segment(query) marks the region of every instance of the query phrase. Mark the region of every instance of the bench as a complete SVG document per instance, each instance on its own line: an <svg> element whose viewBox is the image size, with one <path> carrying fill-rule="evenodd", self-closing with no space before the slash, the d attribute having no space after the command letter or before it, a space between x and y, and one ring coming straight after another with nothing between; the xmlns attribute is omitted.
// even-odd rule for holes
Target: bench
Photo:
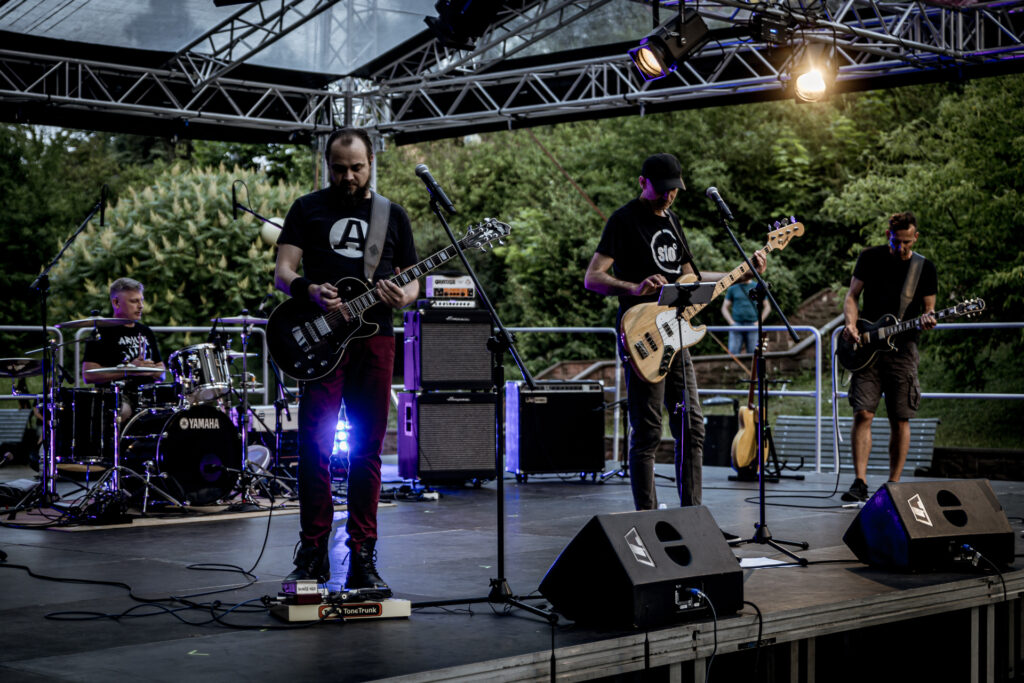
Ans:
<svg viewBox="0 0 1024 683"><path fill-rule="evenodd" d="M813 464L815 459L814 416L778 415L772 429L772 434L779 459L803 459L805 464ZM939 422L939 418L912 418L910 445L904 471L912 473L918 467L926 468L931 466L936 432ZM876 416L872 423L872 445L868 461L868 471L875 473L889 473L888 445L890 429L887 418ZM839 417L839 430L841 439L839 444L840 470L853 471L850 438L853 417ZM821 424L821 456L823 465L833 461L833 424L831 419L823 416Z"/></svg>

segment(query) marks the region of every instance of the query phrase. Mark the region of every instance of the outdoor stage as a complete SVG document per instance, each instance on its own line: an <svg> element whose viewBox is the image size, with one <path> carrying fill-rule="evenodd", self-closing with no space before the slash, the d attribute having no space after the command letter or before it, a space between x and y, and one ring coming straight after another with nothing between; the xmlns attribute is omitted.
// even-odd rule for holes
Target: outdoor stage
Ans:
<svg viewBox="0 0 1024 683"><path fill-rule="evenodd" d="M761 610L763 626L750 603L735 615L685 622L647 631L579 627L563 618L554 626L524 610L487 604L414 609L409 619L287 625L270 616L258 598L277 595L282 577L289 572L298 526L297 514L264 516L72 531L0 528L0 549L9 555L0 577L0 615L5 641L0 654L0 681L186 681L369 680L393 678L415 681L468 680L703 680L709 667L712 681L1009 680L1017 678L1024 637L1021 621L1024 571L939 573L897 574L859 564L841 539L858 511L841 507L834 475L806 474L807 481L768 484L769 503L766 520L775 538L809 542L810 550L798 552L810 565L744 569L744 599ZM485 597L497 573L496 484L479 488L442 488L440 501L398 501L380 508L379 568L397 596L416 602ZM509 475L505 482L505 575L514 594L529 596L560 552L592 515L632 510L628 480L612 476L604 484L534 475L523 485ZM728 482L729 469L706 467L704 501L722 529L747 538L757 520L756 484ZM9 565L25 565L41 576L128 583L137 597L192 596L196 604L220 600L219 624L208 609L167 609L133 601L121 586L45 581ZM991 482L1012 524L1019 554L1024 482ZM345 552L342 512L331 551L334 578L343 579ZM734 549L740 558L787 559L763 544L748 544ZM258 561L251 586L240 574L189 569L203 563L250 568ZM659 498L670 505L675 493L671 483L660 479ZM27 475L3 467L0 482ZM119 614L135 608L119 620L88 618L100 614ZM228 614L222 609L250 601ZM883 481L870 478L873 492ZM539 596L529 604L547 605Z"/></svg>

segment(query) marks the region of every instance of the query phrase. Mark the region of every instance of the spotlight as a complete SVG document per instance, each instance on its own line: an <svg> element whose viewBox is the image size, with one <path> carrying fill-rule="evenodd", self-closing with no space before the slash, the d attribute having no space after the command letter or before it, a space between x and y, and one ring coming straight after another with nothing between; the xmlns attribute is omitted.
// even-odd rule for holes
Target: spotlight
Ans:
<svg viewBox="0 0 1024 683"><path fill-rule="evenodd" d="M798 101L809 102L816 102L825 99L834 88L836 74L835 59L831 46L814 43L806 45L803 58L794 83L794 93Z"/></svg>
<svg viewBox="0 0 1024 683"><path fill-rule="evenodd" d="M686 9L684 12L658 27L641 41L638 47L629 50L629 55L645 80L652 80L664 77L677 68L680 62L704 45L708 39L709 29L701 17L693 9Z"/></svg>

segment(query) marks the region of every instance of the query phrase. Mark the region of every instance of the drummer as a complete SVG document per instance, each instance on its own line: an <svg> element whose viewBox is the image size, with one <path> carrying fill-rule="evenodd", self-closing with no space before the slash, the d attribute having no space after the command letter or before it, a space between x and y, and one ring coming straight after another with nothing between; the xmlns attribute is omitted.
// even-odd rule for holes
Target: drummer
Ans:
<svg viewBox="0 0 1024 683"><path fill-rule="evenodd" d="M141 322L144 305L143 284L131 278L119 278L110 285L110 298L114 317L132 321L124 325L102 328L100 339L87 341L82 368L82 374L86 381L95 385L108 386L112 382L124 379L131 389L140 384L155 382L162 378L165 367L154 334L150 328ZM88 371L103 368L112 368L126 365L154 369L154 373L126 379L124 372L89 373Z"/></svg>

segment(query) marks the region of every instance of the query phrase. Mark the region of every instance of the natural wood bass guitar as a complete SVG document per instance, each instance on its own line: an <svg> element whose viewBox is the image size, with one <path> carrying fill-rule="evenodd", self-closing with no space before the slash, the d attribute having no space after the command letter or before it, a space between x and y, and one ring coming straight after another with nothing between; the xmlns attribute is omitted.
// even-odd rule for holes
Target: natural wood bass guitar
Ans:
<svg viewBox="0 0 1024 683"><path fill-rule="evenodd" d="M706 307L707 303L688 306L679 313L676 307L659 305L654 302L639 304L626 311L620 323L620 341L629 362L638 376L653 384L663 379L674 357L681 349L690 347L700 341L706 333L706 325L692 327L689 321ZM802 223L786 221L776 222L764 248L765 252L785 248L791 239L803 235L804 227ZM750 271L745 261L717 282L712 294L711 301L718 296ZM676 280L680 283L694 282L697 278L690 273Z"/></svg>
<svg viewBox="0 0 1024 683"><path fill-rule="evenodd" d="M755 406L754 397L756 385L757 363L755 357L751 370L747 405L739 407L738 416L738 430L731 443L731 462L734 469L739 474L743 475L756 473L758 469L757 456L757 431L759 422L758 413ZM760 353L764 353L767 339L766 337L760 348ZM767 461L768 451L766 447L764 456Z"/></svg>
<svg viewBox="0 0 1024 683"><path fill-rule="evenodd" d="M363 312L380 302L375 289L361 279L348 277L335 283L343 302L341 311L326 312L313 302L303 300L289 299L281 303L270 315L267 322L267 344L272 357L283 373L296 380L315 380L329 374L339 363L349 342L354 339L367 337L376 333L379 325L363 321ZM509 225L489 218L467 230L467 234L457 242L462 249L478 248L486 252L486 247L508 235L511 229ZM447 263L458 254L453 246L449 246L389 279L400 287Z"/></svg>

